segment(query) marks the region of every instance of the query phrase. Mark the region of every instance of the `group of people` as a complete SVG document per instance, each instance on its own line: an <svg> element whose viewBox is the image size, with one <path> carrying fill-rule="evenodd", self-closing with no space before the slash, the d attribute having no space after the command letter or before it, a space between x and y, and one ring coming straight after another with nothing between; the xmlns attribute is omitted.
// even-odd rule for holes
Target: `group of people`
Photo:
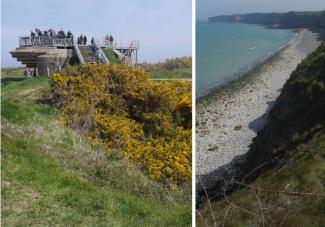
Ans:
<svg viewBox="0 0 325 227"><path fill-rule="evenodd" d="M87 36L82 34L78 37L77 41L78 45L87 45Z"/></svg>
<svg viewBox="0 0 325 227"><path fill-rule="evenodd" d="M73 34L70 31L66 32L61 29L58 31L57 31L53 29L43 30L43 31L37 28L35 28L35 31L31 31L31 36L32 40L35 36L41 36L39 37L46 36L48 37L55 36L59 38L73 38Z"/></svg>
<svg viewBox="0 0 325 227"><path fill-rule="evenodd" d="M43 31L37 28L35 28L35 31L31 31L31 39L34 40L36 36L43 37L52 37L54 36L58 38L72 38L73 40L73 35L70 31L66 32L61 29L58 31L57 31L53 29L43 30ZM112 35L106 35L104 41L105 39L105 42L106 46L110 47L114 47L113 46L114 39ZM77 41L78 45L87 45L87 36L82 34L77 38ZM94 42L93 38L91 42L93 45L93 40Z"/></svg>
<svg viewBox="0 0 325 227"><path fill-rule="evenodd" d="M33 71L30 70L26 67L24 71L24 75L26 79L27 78L36 77L37 76L37 72L35 68L34 67Z"/></svg>
<svg viewBox="0 0 325 227"><path fill-rule="evenodd" d="M105 38L105 44L109 47L113 47L113 45L114 39L112 35L106 35Z"/></svg>

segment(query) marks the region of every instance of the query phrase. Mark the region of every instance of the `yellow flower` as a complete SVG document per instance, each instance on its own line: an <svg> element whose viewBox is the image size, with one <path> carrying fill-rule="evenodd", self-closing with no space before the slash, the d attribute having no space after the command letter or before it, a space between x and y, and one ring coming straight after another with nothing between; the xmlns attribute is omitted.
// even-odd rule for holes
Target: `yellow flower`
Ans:
<svg viewBox="0 0 325 227"><path fill-rule="evenodd" d="M88 140L94 145L100 141L110 148L119 151L124 156L142 166L147 171L149 178L157 180L171 179L177 182L189 181L191 177L191 98L191 83L186 81L180 82L160 82L150 81L148 74L141 68L131 68L126 65L97 65L85 64L77 67L68 67L61 73L57 73L52 76L51 85L54 103L60 108L63 115L62 123L66 124L86 135ZM188 59L180 59L181 62Z"/></svg>

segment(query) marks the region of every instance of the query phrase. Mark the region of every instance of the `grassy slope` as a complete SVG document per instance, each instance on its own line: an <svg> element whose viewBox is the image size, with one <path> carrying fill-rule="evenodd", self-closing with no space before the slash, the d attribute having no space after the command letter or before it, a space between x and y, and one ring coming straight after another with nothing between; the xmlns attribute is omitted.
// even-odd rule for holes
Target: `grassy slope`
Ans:
<svg viewBox="0 0 325 227"><path fill-rule="evenodd" d="M192 69L190 68L185 68L181 69L177 69L165 71L160 72L160 71L149 73L151 74L151 78L161 78L166 79L175 78L179 79L180 78L184 78L188 79L192 78Z"/></svg>
<svg viewBox="0 0 325 227"><path fill-rule="evenodd" d="M204 218L197 216L198 226L205 226L204 222L214 223L212 213L218 226L223 224L225 219L225 226L293 226L324 226L325 214L325 76L325 43L297 67L284 87L280 96L269 114L269 121L254 140L240 173L239 181L250 178L250 184L255 187L243 188L228 196L228 201L224 198L212 203L212 210L207 205L199 210ZM264 165L272 160L277 160L272 164Z"/></svg>
<svg viewBox="0 0 325 227"><path fill-rule="evenodd" d="M182 69L178 69L163 71L150 72L150 77L156 79L188 79L192 78L192 68L183 68ZM108 59L109 59L110 63L117 64L121 62L119 60L111 48L104 48L103 50Z"/></svg>
<svg viewBox="0 0 325 227"><path fill-rule="evenodd" d="M279 169L275 169L268 171L257 179L252 185L261 189L257 190L249 189L244 188L231 195L226 199L211 203L212 210L207 205L199 210L205 222L209 223L209 227L214 223L212 213L216 219L217 226L222 226L223 220L225 220L225 226L231 226L235 227L244 226L264 226L272 226L276 227L281 226L286 227L309 226L323 226L325 217L325 190L324 186L325 178L325 131L314 136L312 140L291 151L293 154L290 161ZM298 195L282 193L278 193L275 191L296 192L309 192L321 193L323 197L308 195ZM206 226L201 217L197 216L197 226ZM239 207L234 207L231 203ZM264 189L273 191L264 191Z"/></svg>
<svg viewBox="0 0 325 227"><path fill-rule="evenodd" d="M2 120L2 163L1 167L2 175L2 218L1 222L3 226L23 225L100 226L188 226L191 221L191 210L190 193L178 189L169 193L162 185L151 181L128 162L120 158L115 154L98 146L95 147L71 129L60 125L58 111L54 108L40 103L41 94L49 90L48 78L37 78L26 80L21 77L8 79L2 77L2 109L1 114Z"/></svg>
<svg viewBox="0 0 325 227"><path fill-rule="evenodd" d="M120 62L118 58L115 54L112 48L104 48L103 51L107 58L109 59L110 63L115 64L121 63Z"/></svg>

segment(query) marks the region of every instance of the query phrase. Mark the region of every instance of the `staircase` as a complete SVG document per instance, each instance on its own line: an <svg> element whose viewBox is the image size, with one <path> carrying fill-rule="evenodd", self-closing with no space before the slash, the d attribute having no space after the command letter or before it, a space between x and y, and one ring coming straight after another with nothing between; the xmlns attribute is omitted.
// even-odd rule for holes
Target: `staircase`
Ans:
<svg viewBox="0 0 325 227"><path fill-rule="evenodd" d="M99 63L108 64L110 63L109 60L103 51L102 48L99 43L95 38L92 43L92 46L82 45L78 45L75 43L73 43L74 48L78 57L80 64L87 63Z"/></svg>
<svg viewBox="0 0 325 227"><path fill-rule="evenodd" d="M81 54L83 58L84 62L84 63L88 63L92 61L95 57L91 46L78 46Z"/></svg>
<svg viewBox="0 0 325 227"><path fill-rule="evenodd" d="M108 64L109 64L109 61L107 57L103 51L100 45L99 45L97 40L94 40L93 45L94 48L98 50L97 57L100 59L98 59L101 63Z"/></svg>

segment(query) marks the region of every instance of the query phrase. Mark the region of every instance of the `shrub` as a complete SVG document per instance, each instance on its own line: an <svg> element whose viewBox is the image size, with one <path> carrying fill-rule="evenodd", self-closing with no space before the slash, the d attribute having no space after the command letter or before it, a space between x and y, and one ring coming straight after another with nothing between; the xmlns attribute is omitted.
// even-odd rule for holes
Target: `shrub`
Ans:
<svg viewBox="0 0 325 227"><path fill-rule="evenodd" d="M94 143L101 142L120 153L127 158L139 164L148 174L152 179L163 180L171 179L179 183L190 179L191 173L191 107L191 84L187 81L156 82L150 81L147 73L142 69L129 67L125 65L95 65L86 64L76 67L68 67L61 73L54 74L51 81L52 95L53 102L61 109L63 122L86 136Z"/></svg>
<svg viewBox="0 0 325 227"><path fill-rule="evenodd" d="M190 57L180 57L176 58L166 59L165 62L153 63L144 63L140 65L143 68L148 72L161 71L171 70L178 69L187 68L191 68L192 66L192 58Z"/></svg>

